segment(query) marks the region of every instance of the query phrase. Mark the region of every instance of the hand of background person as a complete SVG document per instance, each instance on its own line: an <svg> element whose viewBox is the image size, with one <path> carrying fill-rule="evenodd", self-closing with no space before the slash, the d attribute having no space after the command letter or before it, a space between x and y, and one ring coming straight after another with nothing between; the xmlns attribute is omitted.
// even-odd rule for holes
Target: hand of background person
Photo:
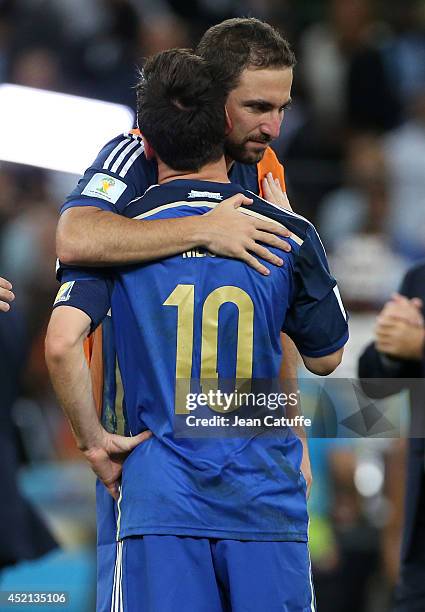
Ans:
<svg viewBox="0 0 425 612"><path fill-rule="evenodd" d="M422 327L424 323L422 312L423 304L421 298L412 298L410 299L397 293L394 293L391 298L384 306L379 317L392 317L401 320L403 320L415 326Z"/></svg>
<svg viewBox="0 0 425 612"><path fill-rule="evenodd" d="M10 308L9 302L13 301L15 297L12 291L12 284L6 279L0 277L0 311L7 312Z"/></svg>
<svg viewBox="0 0 425 612"><path fill-rule="evenodd" d="M240 193L225 200L219 204L211 211L204 215L208 221L208 238L205 245L209 251L218 255L242 260L263 275L269 274L269 270L255 257L259 257L272 264L279 266L283 265L282 259L258 242L289 252L292 247L280 237L288 237L292 234L283 226L277 223L260 219L243 213L239 209L241 205L251 205L253 201Z"/></svg>
<svg viewBox="0 0 425 612"><path fill-rule="evenodd" d="M152 435L150 431L146 431L132 437L128 437L109 433L105 431L103 437L101 444L94 448L84 451L84 454L92 469L105 486L112 497L117 501L119 497L119 488L121 479L123 463L132 450L141 443L145 442Z"/></svg>
<svg viewBox="0 0 425 612"><path fill-rule="evenodd" d="M418 298L414 298L410 299L395 293L391 300L387 302L376 320L375 337L375 345L378 351L394 358L401 359L420 360L423 355L425 336L424 318L421 311L422 307L422 301Z"/></svg>
<svg viewBox="0 0 425 612"><path fill-rule="evenodd" d="M285 192L283 191L278 178L274 179L272 173L269 172L264 178L262 182L263 189L263 193L266 200L273 203L282 208L292 211L292 208L290 204L287 196Z"/></svg>

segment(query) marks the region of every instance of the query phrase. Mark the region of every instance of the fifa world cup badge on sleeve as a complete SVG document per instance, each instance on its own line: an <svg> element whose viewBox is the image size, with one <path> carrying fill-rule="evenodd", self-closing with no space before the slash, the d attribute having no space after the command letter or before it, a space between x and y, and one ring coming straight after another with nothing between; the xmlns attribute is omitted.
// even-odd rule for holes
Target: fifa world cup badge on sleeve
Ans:
<svg viewBox="0 0 425 612"><path fill-rule="evenodd" d="M71 282L66 282L61 285L55 299L54 304L55 305L61 302L65 302L69 300L72 288L75 282L76 281L69 281Z"/></svg>
<svg viewBox="0 0 425 612"><path fill-rule="evenodd" d="M96 173L90 180L80 195L84 195L103 199L111 203L115 204L127 187L126 183L118 179L102 173Z"/></svg>

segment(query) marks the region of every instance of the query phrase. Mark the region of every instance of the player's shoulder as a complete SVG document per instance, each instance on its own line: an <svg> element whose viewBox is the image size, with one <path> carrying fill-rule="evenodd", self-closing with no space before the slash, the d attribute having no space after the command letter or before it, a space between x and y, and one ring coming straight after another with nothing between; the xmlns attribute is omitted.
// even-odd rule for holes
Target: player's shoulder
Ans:
<svg viewBox="0 0 425 612"><path fill-rule="evenodd" d="M109 173L115 174L123 178L125 178L130 169L135 167L136 159L140 165L141 161L143 165L149 163L144 155L144 145L143 140L138 130L132 130L118 135L106 143L100 151L95 163L97 168Z"/></svg>
<svg viewBox="0 0 425 612"><path fill-rule="evenodd" d="M308 238L312 236L318 237L317 231L312 222L306 218L290 210L282 208L272 203L249 190L245 190L245 196L253 198L253 204L245 209L249 212L251 210L255 216L276 222L286 227L297 238L296 242L301 244Z"/></svg>
<svg viewBox="0 0 425 612"><path fill-rule="evenodd" d="M144 154L143 140L139 132L134 130L118 135L105 144L94 161L81 178L75 188L70 194L62 207L61 212L75 206L95 206L116 212L122 213L126 206L135 198L144 193L149 186L157 182L157 166L155 160L147 160Z"/></svg>
<svg viewBox="0 0 425 612"><path fill-rule="evenodd" d="M420 260L407 270L404 277L403 282L403 292L409 295L407 297L423 297L423 289L425 282L425 260Z"/></svg>

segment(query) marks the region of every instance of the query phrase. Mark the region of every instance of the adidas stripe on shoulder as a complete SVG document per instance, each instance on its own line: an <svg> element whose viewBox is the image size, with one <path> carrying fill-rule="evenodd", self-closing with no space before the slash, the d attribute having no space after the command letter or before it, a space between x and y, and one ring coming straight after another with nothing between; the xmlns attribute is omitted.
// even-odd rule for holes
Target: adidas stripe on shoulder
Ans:
<svg viewBox="0 0 425 612"><path fill-rule="evenodd" d="M103 170L107 170L116 174L123 178L124 178L131 167L140 155L144 153L144 145L141 136L131 133L124 133L103 163Z"/></svg>

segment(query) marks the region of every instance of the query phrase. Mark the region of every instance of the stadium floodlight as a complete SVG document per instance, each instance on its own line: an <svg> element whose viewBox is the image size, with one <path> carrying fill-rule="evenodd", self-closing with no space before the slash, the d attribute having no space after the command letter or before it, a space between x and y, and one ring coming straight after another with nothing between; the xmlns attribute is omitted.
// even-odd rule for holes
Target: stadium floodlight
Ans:
<svg viewBox="0 0 425 612"><path fill-rule="evenodd" d="M80 174L93 162L99 150L106 142L120 133L128 130L133 126L134 114L128 107L103 101L11 84L0 84L0 160L36 166L59 171Z"/></svg>

